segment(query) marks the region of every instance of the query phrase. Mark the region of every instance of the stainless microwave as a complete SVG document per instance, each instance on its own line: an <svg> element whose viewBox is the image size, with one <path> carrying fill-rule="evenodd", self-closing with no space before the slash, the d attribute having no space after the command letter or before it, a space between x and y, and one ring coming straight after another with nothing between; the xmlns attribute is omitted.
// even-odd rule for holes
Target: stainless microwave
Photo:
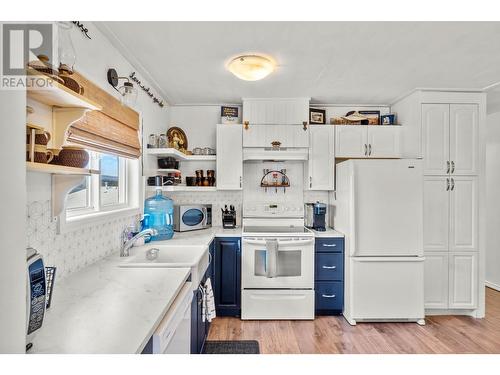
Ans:
<svg viewBox="0 0 500 375"><path fill-rule="evenodd" d="M181 232L203 229L208 228L212 226L212 205L200 204L194 205L174 205L174 231Z"/></svg>

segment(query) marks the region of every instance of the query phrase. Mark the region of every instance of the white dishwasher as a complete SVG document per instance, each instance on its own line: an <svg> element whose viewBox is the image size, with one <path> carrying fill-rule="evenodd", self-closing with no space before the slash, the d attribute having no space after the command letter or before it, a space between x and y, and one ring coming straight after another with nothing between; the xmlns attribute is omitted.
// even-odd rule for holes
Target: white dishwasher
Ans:
<svg viewBox="0 0 500 375"><path fill-rule="evenodd" d="M191 305L193 294L191 282L187 282L183 287L174 301L172 305L154 333L152 337L152 354L190 354L191 342Z"/></svg>

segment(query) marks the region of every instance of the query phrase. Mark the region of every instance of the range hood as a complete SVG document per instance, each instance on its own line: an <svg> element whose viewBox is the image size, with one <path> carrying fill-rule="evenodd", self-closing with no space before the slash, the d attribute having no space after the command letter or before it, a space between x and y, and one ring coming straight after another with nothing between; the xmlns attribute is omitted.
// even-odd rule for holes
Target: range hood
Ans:
<svg viewBox="0 0 500 375"><path fill-rule="evenodd" d="M289 148L282 148L278 149L272 148L262 148L250 147L248 148L243 148L243 160L246 161L254 160L269 161L288 161L286 160L295 161L303 161L308 160L308 156L309 152L308 148L301 148L297 147Z"/></svg>

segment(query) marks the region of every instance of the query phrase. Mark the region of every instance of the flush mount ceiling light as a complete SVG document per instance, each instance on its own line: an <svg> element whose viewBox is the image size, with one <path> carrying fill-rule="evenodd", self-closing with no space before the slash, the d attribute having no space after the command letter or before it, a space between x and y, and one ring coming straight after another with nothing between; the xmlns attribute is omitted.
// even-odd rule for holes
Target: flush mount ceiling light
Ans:
<svg viewBox="0 0 500 375"><path fill-rule="evenodd" d="M227 69L237 77L243 80L250 81L255 81L263 79L273 71L275 67L275 63L270 58L259 55L241 55L231 60L227 65Z"/></svg>

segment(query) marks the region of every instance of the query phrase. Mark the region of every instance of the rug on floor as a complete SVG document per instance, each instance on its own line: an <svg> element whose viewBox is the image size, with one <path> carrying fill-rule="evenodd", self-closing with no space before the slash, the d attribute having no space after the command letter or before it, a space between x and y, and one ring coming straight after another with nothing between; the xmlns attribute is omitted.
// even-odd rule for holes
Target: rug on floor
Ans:
<svg viewBox="0 0 500 375"><path fill-rule="evenodd" d="M206 341L204 348L203 354L259 354L260 352L259 345L258 341L252 340L238 340L236 341Z"/></svg>

